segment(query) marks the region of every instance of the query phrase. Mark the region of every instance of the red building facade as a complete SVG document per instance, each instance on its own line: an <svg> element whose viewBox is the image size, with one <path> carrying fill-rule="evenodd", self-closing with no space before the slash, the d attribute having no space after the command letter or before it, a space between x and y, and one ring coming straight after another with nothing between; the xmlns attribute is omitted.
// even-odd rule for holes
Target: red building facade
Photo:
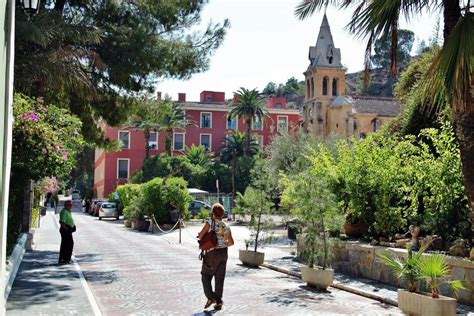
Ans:
<svg viewBox="0 0 474 316"><path fill-rule="evenodd" d="M195 125L182 130L177 130L173 132L172 149L174 155L182 154L186 147L193 145L203 145L217 156L224 145L227 135L237 131L245 132L245 123L241 118L231 120L229 116L231 109L230 102L225 101L225 92L203 91L200 96L200 102L187 102L185 93L179 93L178 102L182 103L188 117L193 121ZM130 128L121 128L105 127L105 136L113 140L122 140L122 150L114 152L107 152L96 148L95 157L94 186L94 195L98 198L107 197L119 185L126 183L131 176L142 167L145 156L146 142L143 131ZM300 118L300 110L287 108L285 97L273 97L268 100L268 116L264 118L262 123L256 120L252 121L252 132L262 148L268 145L274 136L278 135L281 131L298 129ZM150 155L156 155L164 152L164 133L152 133L150 139Z"/></svg>

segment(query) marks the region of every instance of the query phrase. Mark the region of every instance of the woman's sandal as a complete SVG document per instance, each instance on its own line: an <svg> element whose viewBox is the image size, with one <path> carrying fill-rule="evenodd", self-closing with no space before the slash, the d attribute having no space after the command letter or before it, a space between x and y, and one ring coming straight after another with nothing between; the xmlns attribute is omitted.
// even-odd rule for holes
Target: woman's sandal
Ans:
<svg viewBox="0 0 474 316"><path fill-rule="evenodd" d="M204 309L206 309L212 305L212 304L216 303L216 301L212 299L208 299L204 307Z"/></svg>

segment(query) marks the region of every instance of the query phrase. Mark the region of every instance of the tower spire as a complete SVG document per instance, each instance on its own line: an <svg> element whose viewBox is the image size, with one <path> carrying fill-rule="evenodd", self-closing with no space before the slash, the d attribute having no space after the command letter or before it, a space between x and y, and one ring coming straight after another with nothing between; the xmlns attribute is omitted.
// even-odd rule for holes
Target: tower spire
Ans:
<svg viewBox="0 0 474 316"><path fill-rule="evenodd" d="M318 67L342 67L341 59L340 50L335 47L328 20L326 13L324 13L322 21L317 39L315 46L310 47L309 54L310 64L309 68Z"/></svg>

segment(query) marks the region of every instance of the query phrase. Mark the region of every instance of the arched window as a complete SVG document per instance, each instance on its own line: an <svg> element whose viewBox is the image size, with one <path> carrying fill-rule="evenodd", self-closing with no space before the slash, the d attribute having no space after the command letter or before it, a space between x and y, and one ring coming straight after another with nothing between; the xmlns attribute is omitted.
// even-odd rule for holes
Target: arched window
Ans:
<svg viewBox="0 0 474 316"><path fill-rule="evenodd" d="M306 83L307 93L307 98L309 99L311 97L310 94L310 87L311 89L310 84L310 80L308 79Z"/></svg>
<svg viewBox="0 0 474 316"><path fill-rule="evenodd" d="M378 119L376 118L372 120L372 128L374 132L378 132L376 131L380 130L381 126L381 121Z"/></svg>
<svg viewBox="0 0 474 316"><path fill-rule="evenodd" d="M338 78L333 78L332 83L332 94L333 96L337 96L338 94Z"/></svg>
<svg viewBox="0 0 474 316"><path fill-rule="evenodd" d="M311 97L314 97L314 91L315 93L314 88L314 80L315 79L311 78Z"/></svg>
<svg viewBox="0 0 474 316"><path fill-rule="evenodd" d="M324 95L328 95L328 87L329 79L328 77L324 77L323 79L322 90L322 94Z"/></svg>

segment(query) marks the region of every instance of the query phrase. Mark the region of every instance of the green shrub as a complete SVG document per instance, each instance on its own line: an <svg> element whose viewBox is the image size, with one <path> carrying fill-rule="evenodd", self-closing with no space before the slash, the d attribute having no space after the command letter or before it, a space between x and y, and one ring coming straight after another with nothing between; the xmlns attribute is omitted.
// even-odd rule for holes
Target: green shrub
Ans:
<svg viewBox="0 0 474 316"><path fill-rule="evenodd" d="M182 216L186 217L188 213L189 202L192 200L187 188L187 182L181 178L156 178L143 184L129 184L117 187L117 191L124 206L124 214L126 219L134 219L154 216L158 223L165 223L170 222L169 212L174 209L180 211Z"/></svg>
<svg viewBox="0 0 474 316"><path fill-rule="evenodd" d="M204 208L201 208L199 213L196 214L195 218L203 220L205 220L209 218L210 218L211 212L208 210Z"/></svg>

